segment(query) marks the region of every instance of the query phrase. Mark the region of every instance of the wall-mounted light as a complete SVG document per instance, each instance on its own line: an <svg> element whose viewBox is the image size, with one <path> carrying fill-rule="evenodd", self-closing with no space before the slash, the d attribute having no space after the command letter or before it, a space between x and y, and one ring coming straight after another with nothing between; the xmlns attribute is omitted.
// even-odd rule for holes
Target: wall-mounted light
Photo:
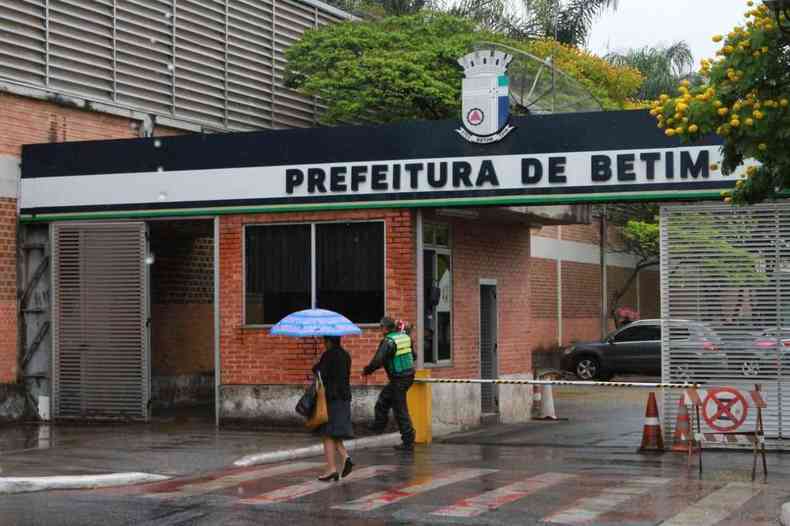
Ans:
<svg viewBox="0 0 790 526"><path fill-rule="evenodd" d="M145 260L144 260L146 265L153 265L155 262L155 255L154 253L150 253L145 256Z"/></svg>

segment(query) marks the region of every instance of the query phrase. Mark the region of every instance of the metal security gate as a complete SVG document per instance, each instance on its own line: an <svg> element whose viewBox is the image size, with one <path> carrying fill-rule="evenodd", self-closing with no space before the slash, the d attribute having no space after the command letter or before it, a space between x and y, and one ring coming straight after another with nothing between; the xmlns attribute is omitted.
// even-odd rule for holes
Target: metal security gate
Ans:
<svg viewBox="0 0 790 526"><path fill-rule="evenodd" d="M667 382L693 381L706 384L707 391L715 394L714 388L728 385L744 392L752 389L755 383L762 384L768 406L764 414L766 433L776 447L783 447L780 439L790 439L790 201L747 207L734 207L727 205L690 205L663 207L661 213L662 377ZM755 409L736 415L711 399L707 409L703 408L703 431L754 430ZM677 391L666 391L664 397L664 428L669 437L674 430L679 396ZM725 393L729 404L739 401Z"/></svg>
<svg viewBox="0 0 790 526"><path fill-rule="evenodd" d="M497 360L497 298L495 285L480 284L480 345L481 379L495 379L498 373ZM498 393L496 384L481 384L481 409L484 414L498 413Z"/></svg>
<svg viewBox="0 0 790 526"><path fill-rule="evenodd" d="M144 223L79 224L54 224L52 228L53 352L53 413L56 418L80 417L85 418L119 418L148 419L149 365L147 331L148 307L147 302L146 227Z"/></svg>

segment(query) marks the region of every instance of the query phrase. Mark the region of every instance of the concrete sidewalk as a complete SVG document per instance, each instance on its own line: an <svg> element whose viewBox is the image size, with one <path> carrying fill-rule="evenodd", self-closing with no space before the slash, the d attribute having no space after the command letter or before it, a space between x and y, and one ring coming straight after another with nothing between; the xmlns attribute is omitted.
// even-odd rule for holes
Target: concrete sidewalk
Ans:
<svg viewBox="0 0 790 526"><path fill-rule="evenodd" d="M212 423L188 421L184 422L157 422L146 424L110 424L6 425L0 429L0 494L53 489L77 489L89 487L111 486L172 477L196 476L240 463L249 465L316 456L322 453L319 439L308 432L299 430L262 430L217 429ZM393 444L400 440L396 433L361 438L346 443L350 450Z"/></svg>

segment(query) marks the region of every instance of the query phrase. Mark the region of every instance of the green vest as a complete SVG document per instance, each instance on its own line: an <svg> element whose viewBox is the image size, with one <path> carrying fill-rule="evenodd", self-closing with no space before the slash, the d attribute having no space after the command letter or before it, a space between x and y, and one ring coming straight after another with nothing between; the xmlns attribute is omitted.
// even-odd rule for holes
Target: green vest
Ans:
<svg viewBox="0 0 790 526"><path fill-rule="evenodd" d="M391 369L394 374L399 374L414 368L414 362L412 352L412 344L411 339L407 334L399 332L391 332L386 337L396 345L395 355L391 358Z"/></svg>

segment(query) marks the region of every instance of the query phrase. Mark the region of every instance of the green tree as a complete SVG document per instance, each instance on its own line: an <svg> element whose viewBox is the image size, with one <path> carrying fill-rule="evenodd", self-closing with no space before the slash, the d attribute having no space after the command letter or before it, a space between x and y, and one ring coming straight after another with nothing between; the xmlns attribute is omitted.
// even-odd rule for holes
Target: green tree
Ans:
<svg viewBox="0 0 790 526"><path fill-rule="evenodd" d="M622 286L614 291L608 301L609 315L617 327L621 326L623 320L619 317L618 312L621 302L643 270L658 266L660 259L660 238L658 216L659 210L657 205L650 203L637 204L609 205L597 211L599 215L604 214L609 223L620 227L618 239L608 242L608 250L636 257L636 262Z"/></svg>
<svg viewBox="0 0 790 526"><path fill-rule="evenodd" d="M620 66L629 66L637 69L646 78L638 93L639 100L655 100L663 93L669 92L677 86L680 81L689 78L693 65L693 56L689 45L683 40L666 47L660 46L647 46L636 49L631 49L623 53L609 53L605 58L613 64Z"/></svg>
<svg viewBox="0 0 790 526"><path fill-rule="evenodd" d="M510 0L441 0L433 4L434 8L452 15L474 20L479 23L481 28L500 33L515 39L555 39L561 43L577 46L586 44L593 21L608 9L616 9L618 0L522 0L514 2Z"/></svg>
<svg viewBox="0 0 790 526"><path fill-rule="evenodd" d="M616 9L619 0L399 0L329 0L329 3L347 11L355 13L364 18L374 18L415 14L425 10L430 10L476 21L479 29L496 32L512 38L525 39L550 38L569 45L580 46L586 43L593 21L608 9Z"/></svg>
<svg viewBox="0 0 790 526"><path fill-rule="evenodd" d="M722 173L731 174L747 163L746 177L738 180L734 193L725 192L725 200L743 204L756 202L779 195L790 187L790 66L790 43L778 28L779 23L790 29L790 22L783 13L777 21L766 5L755 6L748 0L747 22L724 36L718 34L712 38L723 45L714 61L703 60L701 74L708 80L705 85L694 88L685 83L678 87L677 95L662 94L650 110L667 135L680 137L687 142L693 142L702 135L715 132L724 139Z"/></svg>
<svg viewBox="0 0 790 526"><path fill-rule="evenodd" d="M473 21L443 14L424 11L416 15L331 25L307 32L302 39L287 50L286 83L290 86L310 95L319 97L326 108L321 117L321 123L362 122L386 123L409 119L442 119L455 117L459 111L462 71L457 62L458 58L473 49L475 42L493 41L526 51L542 58L552 56L555 64L585 87L606 109L623 108L642 82L642 77L635 69L612 66L602 59L579 49L544 40L522 42L506 38L500 34L479 30Z"/></svg>

